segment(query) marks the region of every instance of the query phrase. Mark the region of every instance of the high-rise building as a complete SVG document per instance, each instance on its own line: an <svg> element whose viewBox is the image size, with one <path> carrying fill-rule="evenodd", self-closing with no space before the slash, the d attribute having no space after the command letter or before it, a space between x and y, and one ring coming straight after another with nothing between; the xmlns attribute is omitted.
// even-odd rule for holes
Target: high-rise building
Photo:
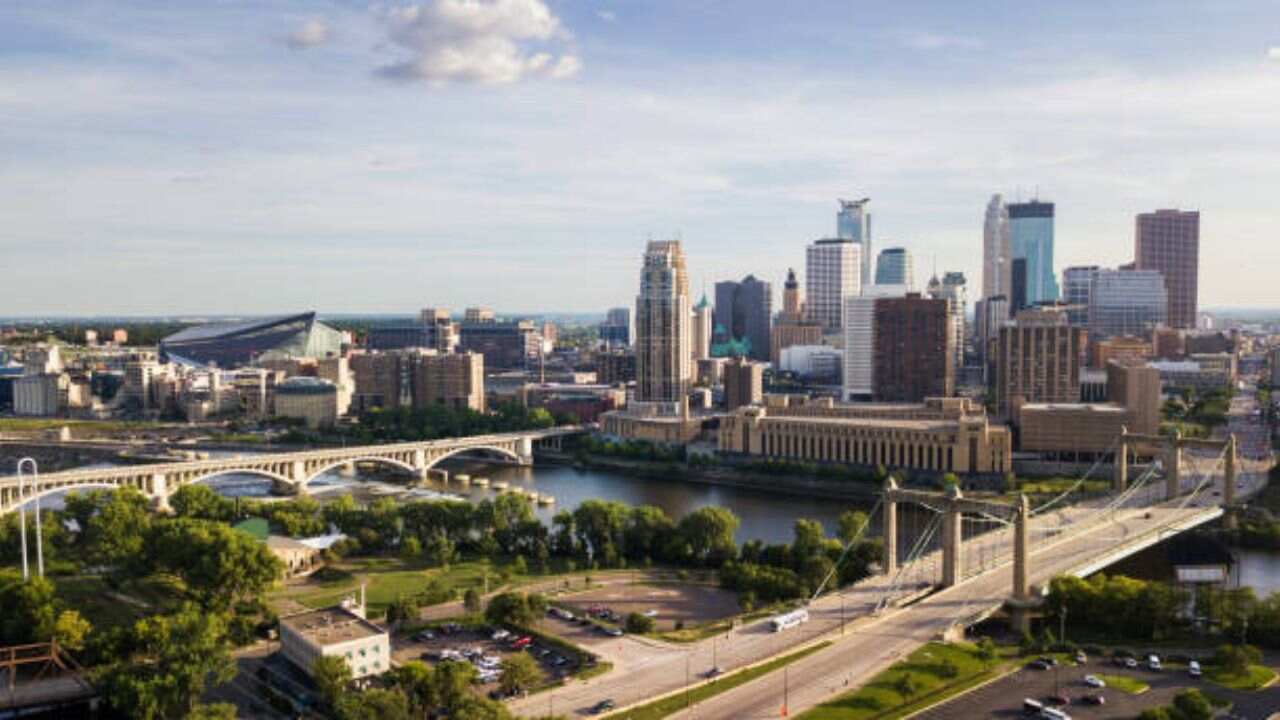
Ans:
<svg viewBox="0 0 1280 720"><path fill-rule="evenodd" d="M628 307L610 308L606 314L606 318L599 328L600 338L608 347L630 347L634 341L634 328L632 320L632 309Z"/></svg>
<svg viewBox="0 0 1280 720"><path fill-rule="evenodd" d="M1012 258L1026 258L1027 305L1059 300L1059 294L1054 267L1054 203L1032 200L1025 203L1012 203L1007 205Z"/></svg>
<svg viewBox="0 0 1280 720"><path fill-rule="evenodd" d="M996 193L988 203L984 223L982 294L983 299L998 296L1010 296L1010 277L1012 257L1008 209L1001 195Z"/></svg>
<svg viewBox="0 0 1280 720"><path fill-rule="evenodd" d="M412 373L412 394L414 407L422 408L434 405L443 405L453 409L467 409L483 412L486 406L484 375L484 356L476 353L428 354L416 355Z"/></svg>
<svg viewBox="0 0 1280 720"><path fill-rule="evenodd" d="M468 320L464 320L459 327L458 352L476 352L484 355L484 364L487 369L522 369L536 366L542 350L542 339L537 326L530 320L508 321L498 321L483 309L472 308L467 311Z"/></svg>
<svg viewBox="0 0 1280 720"><path fill-rule="evenodd" d="M1167 321L1168 299L1164 278L1158 271L1150 270L1121 271L1103 269L1095 273L1088 308L1088 325L1090 336L1095 339L1126 335L1149 338L1156 328Z"/></svg>
<svg viewBox="0 0 1280 720"><path fill-rule="evenodd" d="M1138 214L1136 221L1135 264L1137 270L1156 270L1164 276L1168 299L1167 323L1173 328L1194 329L1196 325L1198 301L1199 236L1200 216L1198 211L1182 211L1175 209L1162 209L1154 212Z"/></svg>
<svg viewBox="0 0 1280 720"><path fill-rule="evenodd" d="M859 265L860 286L873 284L873 253L871 223L871 216L868 208L869 197L854 201L839 200L839 209L837 217L837 238L854 241L860 248ZM809 281L809 291L812 297L814 290L812 281Z"/></svg>
<svg viewBox="0 0 1280 720"><path fill-rule="evenodd" d="M1011 264L1011 277L1010 312L1014 314L1030 305L1027 284L1027 259L1020 257L1015 257Z"/></svg>
<svg viewBox="0 0 1280 720"><path fill-rule="evenodd" d="M1059 307L1025 309L1017 314L1013 323L1005 324L992 334L991 351L987 357L989 392L1000 416L1016 419L1021 405L1028 403L1076 403L1080 397L1080 370L1083 365L1086 342L1086 329L1070 326L1065 310Z"/></svg>
<svg viewBox="0 0 1280 720"><path fill-rule="evenodd" d="M992 341L998 336L999 328L1008 323L1010 318L1009 303L1008 299L1001 294L983 299L975 304L975 323L974 334L977 353L982 360L985 369Z"/></svg>
<svg viewBox="0 0 1280 720"><path fill-rule="evenodd" d="M704 294L699 302L692 311L691 342L692 359L695 365L697 361L711 357L711 346L714 329L714 318L712 309Z"/></svg>
<svg viewBox="0 0 1280 720"><path fill-rule="evenodd" d="M692 355L689 348L691 340L691 307L685 255L679 240L649 242L644 257L639 293L636 300L636 342L637 372L636 401L643 403L671 404L671 410L687 414L687 397L691 379Z"/></svg>
<svg viewBox="0 0 1280 720"><path fill-rule="evenodd" d="M713 344L713 354L720 356L743 356L757 360L768 360L770 351L770 331L772 319L772 293L771 284L749 275L739 282L731 281L716 282L715 297Z"/></svg>
<svg viewBox="0 0 1280 720"><path fill-rule="evenodd" d="M876 299L874 311L875 342L874 367L874 396L877 400L895 402L923 402L926 397L950 397L954 392L955 369L948 301L923 297L917 293L910 293L903 297Z"/></svg>
<svg viewBox="0 0 1280 720"><path fill-rule="evenodd" d="M953 351L955 356L953 364L957 374L964 365L967 306L967 283L963 272L946 272L940 282L936 276L931 279L926 292L927 297L947 300L949 304L949 311L951 318Z"/></svg>
<svg viewBox="0 0 1280 720"><path fill-rule="evenodd" d="M750 405L757 405L763 402L763 364L739 358L735 358L726 363L723 369L723 377L726 408L731 411L739 407Z"/></svg>
<svg viewBox="0 0 1280 720"><path fill-rule="evenodd" d="M847 298L843 315L844 321L844 354L842 386L842 397L848 400L872 400L876 386L875 367L876 339L876 325L875 306L880 299L894 297L905 297L908 289L902 285L874 285L864 288L862 295Z"/></svg>
<svg viewBox="0 0 1280 720"><path fill-rule="evenodd" d="M464 314L464 322L469 323L477 323L494 322L496 318L494 311L492 309L481 307L470 307L465 309Z"/></svg>
<svg viewBox="0 0 1280 720"><path fill-rule="evenodd" d="M1063 300L1067 307L1068 318L1072 325L1085 325L1088 321L1090 296L1094 277L1100 269L1098 265L1072 266L1063 270L1062 277L1062 284Z"/></svg>
<svg viewBox="0 0 1280 720"><path fill-rule="evenodd" d="M898 247L892 247L881 251L876 263L875 284L880 285L905 285L910 290L914 290L914 268L912 255L906 248Z"/></svg>
<svg viewBox="0 0 1280 720"><path fill-rule="evenodd" d="M845 299L860 295L863 284L861 280L862 247L851 239L834 238L817 240L806 248L806 274L807 296L805 306L807 319L821 327L824 333L840 332L843 327L842 315Z"/></svg>
<svg viewBox="0 0 1280 720"><path fill-rule="evenodd" d="M822 330L818 325L805 321L803 300L794 269L789 269L783 292L783 308L772 328L771 336L770 360L776 369L780 366L783 351L787 348L799 345L813 345L821 342Z"/></svg>

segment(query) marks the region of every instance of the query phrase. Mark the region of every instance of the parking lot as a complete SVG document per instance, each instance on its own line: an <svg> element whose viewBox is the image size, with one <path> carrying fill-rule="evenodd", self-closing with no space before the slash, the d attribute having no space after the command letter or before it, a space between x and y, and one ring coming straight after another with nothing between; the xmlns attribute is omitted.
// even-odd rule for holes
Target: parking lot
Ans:
<svg viewBox="0 0 1280 720"><path fill-rule="evenodd" d="M1174 696L1183 689L1196 687L1207 693L1234 702L1234 716L1251 720L1265 720L1280 709L1280 686L1254 692L1232 691L1204 680L1191 678L1185 668L1171 668L1154 672L1141 665L1135 669L1117 667L1108 659L1091 659L1083 665L1062 665L1046 670L1022 669L965 695L927 710L915 716L921 720L971 720L975 718L1024 718L1023 701L1029 698L1060 709L1077 720L1129 719L1138 715L1142 710L1171 703ZM1128 676L1150 685L1150 690L1135 696L1112 688L1092 689L1083 681L1086 675ZM1105 704L1098 706L1084 704L1084 696L1099 693L1105 700ZM1050 697L1060 693L1068 697L1070 702L1066 707L1049 704Z"/></svg>
<svg viewBox="0 0 1280 720"><path fill-rule="evenodd" d="M730 617L740 612L735 594L714 586L689 583L685 584L641 584L608 586L577 593L559 602L578 614L610 612L619 624L633 611L654 618L657 630L672 630L678 622L690 627Z"/></svg>
<svg viewBox="0 0 1280 720"><path fill-rule="evenodd" d="M479 681L476 689L486 694L496 691L503 659L519 653L526 653L537 660L548 681L555 681L578 671L578 658L557 648L548 647L532 637L512 634L504 630L464 628L448 623L442 627L417 633L407 638L398 638L393 647L393 658L398 662L421 660L431 664L447 660L470 663L476 669Z"/></svg>

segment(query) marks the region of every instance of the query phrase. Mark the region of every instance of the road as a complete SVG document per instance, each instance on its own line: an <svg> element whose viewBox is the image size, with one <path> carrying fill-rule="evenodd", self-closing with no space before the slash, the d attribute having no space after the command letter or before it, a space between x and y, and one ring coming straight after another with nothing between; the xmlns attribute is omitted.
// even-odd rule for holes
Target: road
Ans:
<svg viewBox="0 0 1280 720"><path fill-rule="evenodd" d="M937 579L939 560L937 552L921 557L904 583L880 575L814 601L809 608L812 621L796 629L773 634L762 621L689 646L663 648L627 665L628 669L556 690L556 710L581 715L597 702L609 698L622 708L679 690L716 665L727 672L774 657L824 636L835 640L831 646L771 674L710 699L675 717L722 718L779 717L785 694L791 716L859 684L957 623L1003 602L1012 586L1009 531L992 532L967 545L965 562L978 568L970 579L909 606L874 614L875 608L887 598L900 598L922 589ZM1217 516L1215 492L1221 493L1220 476L1214 489L1205 488L1189 506L1184 499L1151 508L1163 497L1163 481L1153 480L1122 507L1106 513L1098 509L1110 500L1101 499L1043 514L1032 519L1031 583L1045 583L1053 577L1089 565L1119 546L1144 546L1168 535L1161 529L1195 525ZM1268 459L1242 436L1241 496L1249 494L1263 486ZM1250 399L1242 397L1232 402L1232 430L1248 431ZM531 699L513 703L511 709L522 716L546 712L545 700ZM1189 469L1208 470L1210 458L1188 453ZM1184 472L1184 493L1195 484L1194 472Z"/></svg>

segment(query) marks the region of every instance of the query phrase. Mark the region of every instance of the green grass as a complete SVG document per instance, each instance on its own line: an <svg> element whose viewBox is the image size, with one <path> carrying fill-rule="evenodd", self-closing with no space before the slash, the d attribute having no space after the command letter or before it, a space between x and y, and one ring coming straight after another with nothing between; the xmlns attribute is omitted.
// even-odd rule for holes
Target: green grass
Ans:
<svg viewBox="0 0 1280 720"><path fill-rule="evenodd" d="M1005 661L999 658L986 663L977 657L974 646L966 643L948 644L934 642L917 649L905 661L897 663L875 677L862 688L816 707L798 716L803 720L862 720L899 718L952 697L993 677L1004 667ZM894 688L904 676L910 677L915 686L915 691L905 698ZM948 660L958 672L950 677L944 669Z"/></svg>
<svg viewBox="0 0 1280 720"><path fill-rule="evenodd" d="M331 565L329 574L334 575L333 579L291 588L271 594L272 599L290 599L312 608L324 607L335 604L358 589L362 583L367 583L366 591L370 615L381 616L390 604L400 597L413 595L424 591L435 578L445 587L453 589L459 598L469 588L484 589L484 564L470 561L451 564L447 569L427 567L420 563L393 558L360 558L340 561ZM503 584L497 566L489 566L489 589L494 590ZM519 584L537 576L511 575L507 584Z"/></svg>
<svg viewBox="0 0 1280 720"><path fill-rule="evenodd" d="M104 432L110 432L127 430L150 429L164 427L167 423L148 421L128 421L112 420L108 421L80 420L53 418L0 418L0 431L36 431L58 429L64 426Z"/></svg>
<svg viewBox="0 0 1280 720"><path fill-rule="evenodd" d="M1151 688L1148 684L1134 678L1128 676L1116 675L1099 675L1098 677L1110 688L1129 694L1140 694L1145 692Z"/></svg>
<svg viewBox="0 0 1280 720"><path fill-rule="evenodd" d="M705 623L691 627L687 626L678 630L655 631L647 634L651 637L674 643L693 643L716 635L723 634L731 630L736 622L741 625L778 613L781 606L772 607L758 610Z"/></svg>
<svg viewBox="0 0 1280 720"><path fill-rule="evenodd" d="M147 609L120 601L108 595L111 590L100 576L71 576L52 578L57 596L68 608L76 610L98 631L111 628L130 625L148 614Z"/></svg>
<svg viewBox="0 0 1280 720"><path fill-rule="evenodd" d="M1277 677L1276 672L1266 667L1258 665L1251 665L1243 675L1227 674L1222 668L1214 667L1208 668L1205 675L1209 680L1217 684L1230 689L1246 691L1258 690L1272 683Z"/></svg>
<svg viewBox="0 0 1280 720"><path fill-rule="evenodd" d="M609 715L609 720L659 720L685 708L687 704L695 704L733 689L820 650L831 644L828 640L815 645L757 666L732 673L690 690L688 694L680 693L631 709Z"/></svg>

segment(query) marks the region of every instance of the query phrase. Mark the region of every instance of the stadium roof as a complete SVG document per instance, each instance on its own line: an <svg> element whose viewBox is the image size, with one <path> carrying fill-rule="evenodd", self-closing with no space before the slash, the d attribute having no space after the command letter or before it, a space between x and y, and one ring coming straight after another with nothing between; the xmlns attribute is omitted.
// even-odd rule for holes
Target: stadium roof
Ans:
<svg viewBox="0 0 1280 720"><path fill-rule="evenodd" d="M163 339L163 343L180 343L230 337L286 323L298 321L314 322L316 312L308 312L297 315L285 316L247 321L203 324L184 329Z"/></svg>

